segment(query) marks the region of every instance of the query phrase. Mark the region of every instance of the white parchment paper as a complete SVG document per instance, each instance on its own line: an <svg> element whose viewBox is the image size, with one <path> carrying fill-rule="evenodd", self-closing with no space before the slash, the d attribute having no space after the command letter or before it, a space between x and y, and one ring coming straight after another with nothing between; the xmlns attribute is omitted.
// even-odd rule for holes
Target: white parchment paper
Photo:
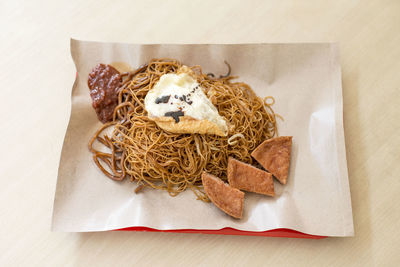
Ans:
<svg viewBox="0 0 400 267"><path fill-rule="evenodd" d="M342 100L341 73L337 46L333 44L273 44L197 45L145 45L89 42L71 40L71 53L77 69L77 77L72 90L72 111L61 155L54 206L52 229L56 231L81 232L110 230L134 226L141 226L164 230L175 229L219 229L227 227L250 231L264 231L277 228L287 228L310 234L328 236L350 236L354 235L344 138ZM239 80L246 82L261 96L271 95L277 100L272 108L286 119L279 123L279 135L293 135L293 148L288 183L284 186L275 181L276 196L273 198L246 192L243 220L236 220L226 215L211 204L198 201L190 190L173 197L162 191L148 189L139 194L133 192L135 186L128 181L116 182L108 179L97 169L87 148L88 141L100 124L92 107L87 84L87 75L97 63L125 62L134 68L158 57L176 58L187 65L201 65L204 72L226 73L225 59L232 67L232 75L240 76Z"/></svg>

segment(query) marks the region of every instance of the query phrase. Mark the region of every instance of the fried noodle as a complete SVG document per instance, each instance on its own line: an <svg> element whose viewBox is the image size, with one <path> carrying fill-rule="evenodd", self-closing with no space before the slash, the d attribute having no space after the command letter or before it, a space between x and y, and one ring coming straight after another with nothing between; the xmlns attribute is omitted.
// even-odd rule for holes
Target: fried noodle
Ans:
<svg viewBox="0 0 400 267"><path fill-rule="evenodd" d="M195 72L198 82L208 97L228 123L229 127L229 134L225 137L213 135L193 134L180 134L168 132L158 127L155 122L149 119L144 105L144 99L147 93L155 84L163 74L176 72L183 65L174 59L154 59L134 72L127 74L119 93L118 105L115 109L113 121L102 126L94 135L89 143L89 148L93 155L94 162L105 175L114 180L122 180L127 177L136 182L138 186L134 192L138 191L145 187L166 190L172 197L189 188L195 193L198 199L209 201L202 188L201 179L201 173L205 171L225 180L227 179L227 165L229 155L246 163L252 164L253 160L250 154L258 145L266 139L272 138L277 132L275 114L271 107L274 102L272 96L262 99L256 95L249 85L243 82L232 82L233 76L214 78L207 74L203 74L200 66L189 67ZM114 128L110 136L105 133L108 127ZM97 149L98 145L102 145L102 149Z"/></svg>

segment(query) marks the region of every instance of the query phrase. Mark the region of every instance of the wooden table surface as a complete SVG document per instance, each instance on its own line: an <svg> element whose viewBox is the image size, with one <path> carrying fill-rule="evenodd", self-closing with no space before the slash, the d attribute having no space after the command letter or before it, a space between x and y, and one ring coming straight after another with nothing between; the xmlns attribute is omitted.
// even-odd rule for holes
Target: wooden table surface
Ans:
<svg viewBox="0 0 400 267"><path fill-rule="evenodd" d="M400 262L400 237L399 233L400 207L400 1L247 1L167 1L84 1L4 1L0 2L0 76L2 97L0 107L2 153L0 163L0 266L189 266L193 265L214 266L291 266L394 266ZM75 73L69 49L70 37L87 40L145 43L236 43L269 42L338 42L340 47L343 79L345 136L355 229L355 237L311 240L258 237L160 233L112 232L98 233L58 233L50 231L52 208L60 153L70 113L70 95Z"/></svg>

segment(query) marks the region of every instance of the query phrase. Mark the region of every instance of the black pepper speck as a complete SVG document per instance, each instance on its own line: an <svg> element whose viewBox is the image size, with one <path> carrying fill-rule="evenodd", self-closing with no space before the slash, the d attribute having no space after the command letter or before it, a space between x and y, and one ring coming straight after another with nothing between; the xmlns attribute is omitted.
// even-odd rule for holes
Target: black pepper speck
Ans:
<svg viewBox="0 0 400 267"><path fill-rule="evenodd" d="M165 96L164 96L156 98L155 103L157 104L164 103L168 103L170 96L171 95L167 95Z"/></svg>
<svg viewBox="0 0 400 267"><path fill-rule="evenodd" d="M173 118L177 124L180 120L179 117L182 116L184 116L184 112L180 110L180 111L167 112L166 111L165 116L169 117L168 116Z"/></svg>

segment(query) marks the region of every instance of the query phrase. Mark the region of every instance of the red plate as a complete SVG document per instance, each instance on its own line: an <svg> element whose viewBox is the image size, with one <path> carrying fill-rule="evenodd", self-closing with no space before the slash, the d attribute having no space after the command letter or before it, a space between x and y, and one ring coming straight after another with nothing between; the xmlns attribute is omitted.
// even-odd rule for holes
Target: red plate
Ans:
<svg viewBox="0 0 400 267"><path fill-rule="evenodd" d="M282 228L266 231L260 232L248 231L244 231L231 228L228 227L217 230L207 230L187 229L165 230L161 230L145 227L126 227L128 228L118 229L114 231L134 231L157 232L161 232L184 233L195 233L208 234L231 235L237 235L258 236L281 237L294 238L317 239L321 239L326 237L324 236L311 235L289 229Z"/></svg>

